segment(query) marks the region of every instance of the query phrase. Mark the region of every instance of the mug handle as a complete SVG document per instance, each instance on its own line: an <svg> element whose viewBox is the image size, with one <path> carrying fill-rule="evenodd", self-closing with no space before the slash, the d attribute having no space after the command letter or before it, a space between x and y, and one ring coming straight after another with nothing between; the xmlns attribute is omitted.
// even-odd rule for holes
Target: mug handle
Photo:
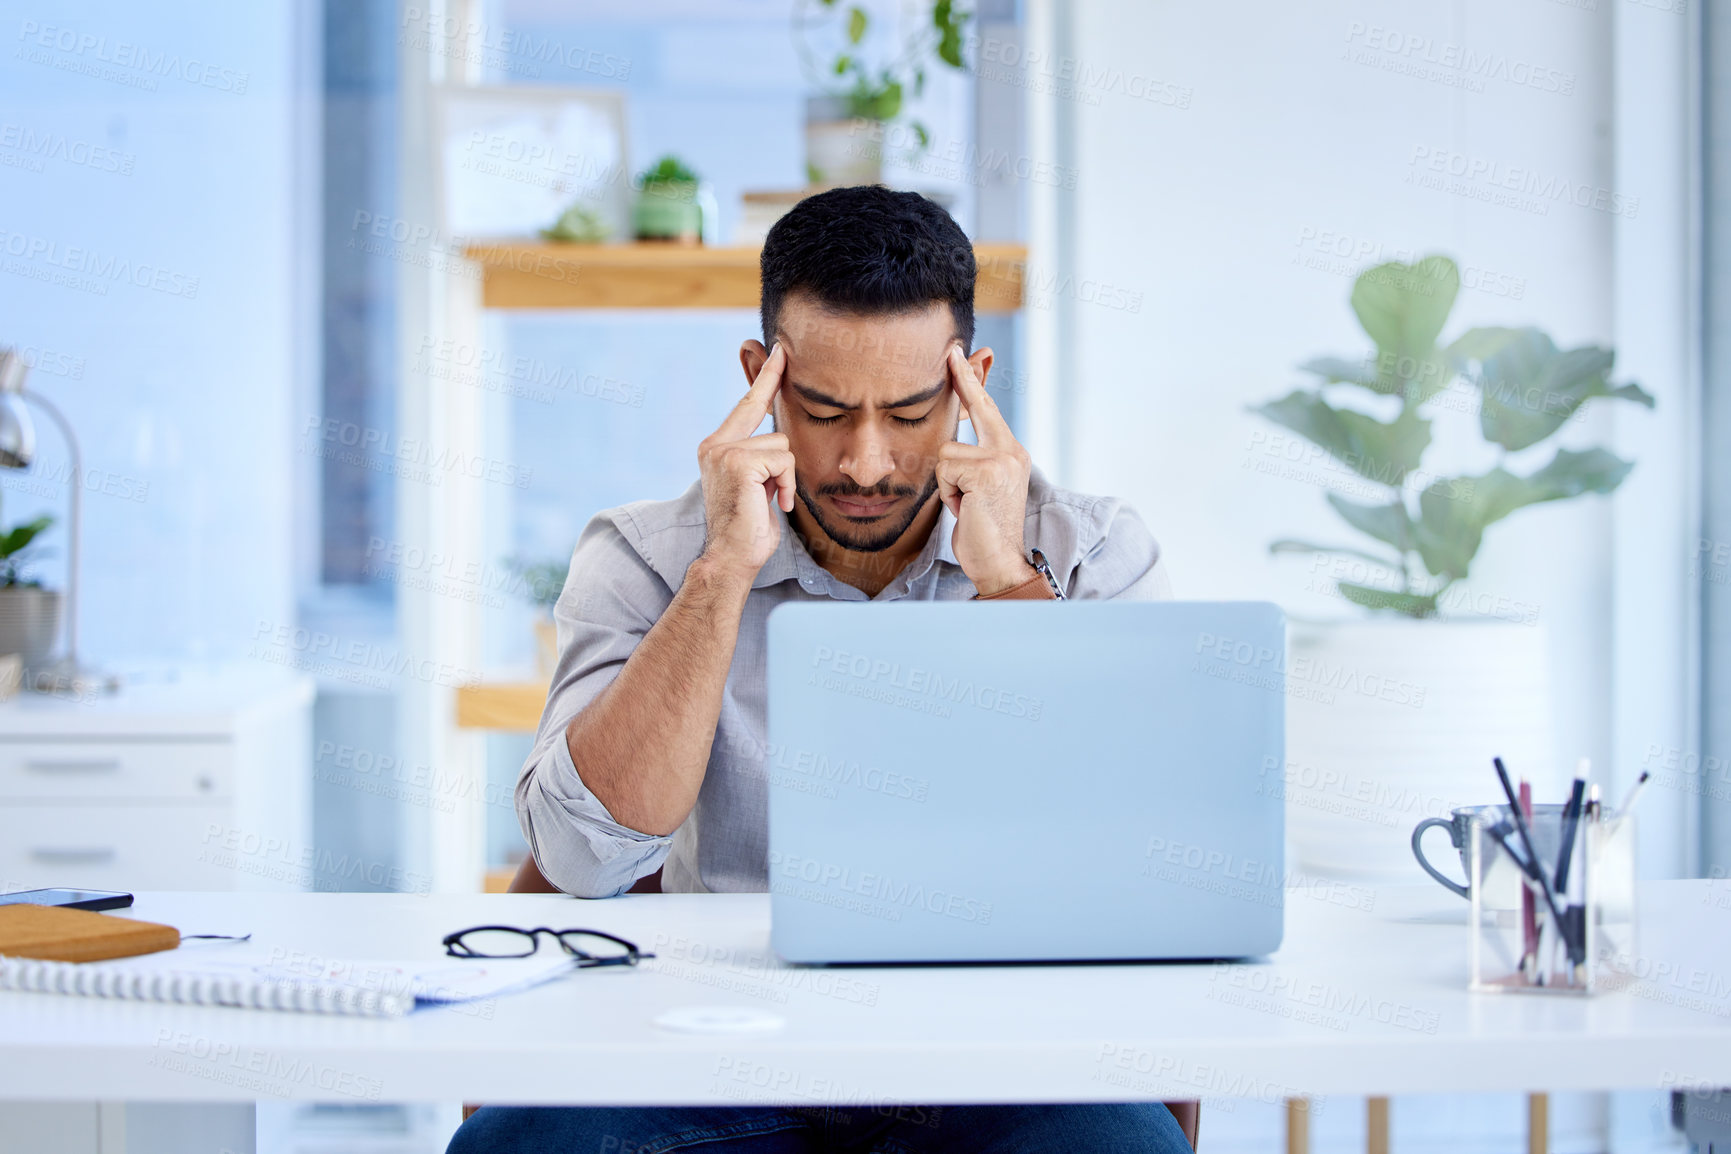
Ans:
<svg viewBox="0 0 1731 1154"><path fill-rule="evenodd" d="M1411 836L1412 851L1421 867L1435 880L1464 899L1470 900L1470 892L1468 888L1452 880L1440 872L1426 859L1421 845L1422 835L1429 827L1436 826L1450 828L1453 824L1450 820L1436 817L1423 819L1415 828Z"/></svg>

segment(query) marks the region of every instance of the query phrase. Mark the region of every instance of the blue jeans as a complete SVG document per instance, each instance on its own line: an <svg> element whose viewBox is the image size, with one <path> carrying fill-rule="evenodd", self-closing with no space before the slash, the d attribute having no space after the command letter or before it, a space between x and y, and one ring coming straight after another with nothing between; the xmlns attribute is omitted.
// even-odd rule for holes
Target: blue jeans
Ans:
<svg viewBox="0 0 1731 1154"><path fill-rule="evenodd" d="M1060 1150L1064 1154L1190 1154L1190 1145L1170 1111L1157 1103L981 1106L768 1107L482 1107L457 1131L445 1154L662 1154L695 1149L705 1154L816 1154L822 1150L859 1154L1046 1154Z"/></svg>

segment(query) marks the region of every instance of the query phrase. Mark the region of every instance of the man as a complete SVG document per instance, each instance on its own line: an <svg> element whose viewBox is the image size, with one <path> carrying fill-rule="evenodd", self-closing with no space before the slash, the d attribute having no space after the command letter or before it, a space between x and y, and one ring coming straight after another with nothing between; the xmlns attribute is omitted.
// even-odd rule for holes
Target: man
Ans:
<svg viewBox="0 0 1731 1154"><path fill-rule="evenodd" d="M580 538L556 613L561 654L539 733L516 790L517 812L541 873L563 891L585 897L615 896L658 869L666 892L767 891L765 618L785 601L1162 597L1169 594L1158 546L1135 513L1115 500L1064 492L1038 474L986 390L993 350L973 350L975 261L970 243L943 209L915 194L861 186L806 198L771 229L762 256L762 342L746 340L739 354L749 390L698 451L700 480L675 501L634 503L597 515ZM740 1109L482 1109L459 1132L450 1150L588 1150L608 1134L624 1149L729 1151L825 1148L967 1151L1189 1149L1171 1114L1157 1104L1054 1107L950 1107L915 1122L895 1111ZM971 422L978 444L956 441L961 420Z"/></svg>

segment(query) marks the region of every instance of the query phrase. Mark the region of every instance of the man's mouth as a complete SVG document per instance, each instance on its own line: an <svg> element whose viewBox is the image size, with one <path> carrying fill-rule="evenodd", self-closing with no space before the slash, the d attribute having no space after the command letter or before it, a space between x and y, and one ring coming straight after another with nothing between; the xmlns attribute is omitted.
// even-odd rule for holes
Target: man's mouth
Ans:
<svg viewBox="0 0 1731 1154"><path fill-rule="evenodd" d="M851 519L860 520L875 519L884 515L903 499L899 497L845 497L837 495L829 495L829 500L841 514Z"/></svg>

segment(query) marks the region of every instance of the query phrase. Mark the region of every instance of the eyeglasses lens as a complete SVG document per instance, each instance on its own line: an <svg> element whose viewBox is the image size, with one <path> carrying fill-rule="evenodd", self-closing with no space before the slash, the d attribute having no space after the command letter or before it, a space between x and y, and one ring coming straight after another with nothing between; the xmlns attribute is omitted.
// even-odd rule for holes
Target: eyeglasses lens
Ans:
<svg viewBox="0 0 1731 1154"><path fill-rule="evenodd" d="M568 948L588 957L603 961L622 961L628 959L631 953L628 947L620 943L598 935L579 932L569 932L561 935L561 939Z"/></svg>
<svg viewBox="0 0 1731 1154"><path fill-rule="evenodd" d="M457 945L471 956L496 958L523 957L531 955L536 951L537 943L535 936L515 930L505 929L477 929L463 934Z"/></svg>

